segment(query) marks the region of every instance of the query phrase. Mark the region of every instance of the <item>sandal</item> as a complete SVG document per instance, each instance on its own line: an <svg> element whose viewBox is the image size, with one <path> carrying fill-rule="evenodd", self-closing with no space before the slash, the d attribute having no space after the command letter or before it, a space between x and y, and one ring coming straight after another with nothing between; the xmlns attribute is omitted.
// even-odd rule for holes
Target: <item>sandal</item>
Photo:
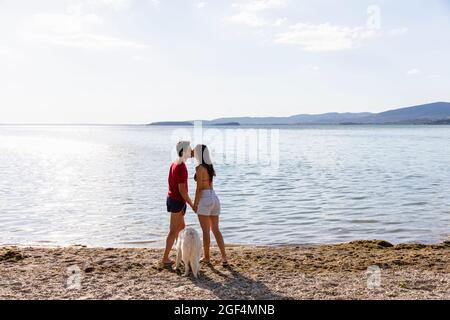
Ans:
<svg viewBox="0 0 450 320"><path fill-rule="evenodd" d="M169 261L171 262L165 262L163 263L164 267L168 267L166 268L171 267L176 263L174 261Z"/></svg>

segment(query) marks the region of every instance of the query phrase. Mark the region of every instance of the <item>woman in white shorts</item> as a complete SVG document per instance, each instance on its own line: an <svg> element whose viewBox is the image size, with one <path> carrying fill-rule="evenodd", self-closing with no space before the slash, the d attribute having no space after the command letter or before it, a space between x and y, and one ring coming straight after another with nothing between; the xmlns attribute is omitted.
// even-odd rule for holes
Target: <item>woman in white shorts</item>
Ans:
<svg viewBox="0 0 450 320"><path fill-rule="evenodd" d="M194 210L197 214L203 233L204 257L201 262L210 263L210 231L212 231L214 235L222 256L222 264L227 266L227 259L225 249L224 240L219 228L220 202L213 188L213 178L216 174L210 157L209 151L206 145L197 145L194 150L194 156L197 160L198 164L194 178L197 184L194 206Z"/></svg>

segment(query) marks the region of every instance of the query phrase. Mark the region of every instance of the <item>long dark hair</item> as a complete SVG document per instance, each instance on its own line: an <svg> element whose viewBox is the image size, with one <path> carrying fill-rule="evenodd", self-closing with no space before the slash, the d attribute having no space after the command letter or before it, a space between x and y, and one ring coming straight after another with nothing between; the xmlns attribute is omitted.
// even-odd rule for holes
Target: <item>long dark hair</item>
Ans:
<svg viewBox="0 0 450 320"><path fill-rule="evenodd" d="M216 174L210 155L209 150L207 146L202 144L200 144L195 147L195 149L194 153L196 158L200 165L204 166L206 168L209 175L211 181Z"/></svg>

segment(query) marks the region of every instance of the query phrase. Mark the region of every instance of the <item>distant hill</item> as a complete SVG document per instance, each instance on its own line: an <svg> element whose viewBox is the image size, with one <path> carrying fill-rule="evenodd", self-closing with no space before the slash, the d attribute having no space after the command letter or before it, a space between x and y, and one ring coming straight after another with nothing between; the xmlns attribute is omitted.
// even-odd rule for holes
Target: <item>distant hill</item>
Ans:
<svg viewBox="0 0 450 320"><path fill-rule="evenodd" d="M209 122L215 124L225 122L236 122L242 125L277 125L310 124L336 124L347 120L356 121L360 119L371 115L371 113L328 113L324 114L313 115L307 114L301 114L288 117L244 117L222 118L216 119Z"/></svg>
<svg viewBox="0 0 450 320"><path fill-rule="evenodd" d="M329 113L312 115L310 114L300 114L287 117L239 117L221 118L209 121L204 121L204 125L284 125L307 124L446 124L450 119L450 103L446 102L437 102L428 104L409 107L391 110L379 113L370 113L366 112L358 113ZM194 121L186 121L184 122L156 122L149 125L192 125Z"/></svg>
<svg viewBox="0 0 450 320"><path fill-rule="evenodd" d="M216 126L238 126L241 124L238 122L218 122L216 123L210 123L211 125Z"/></svg>
<svg viewBox="0 0 450 320"><path fill-rule="evenodd" d="M358 123L384 124L382 123L407 123L430 122L440 120L450 119L450 103L444 102L433 103L415 106L397 109L375 114L359 119Z"/></svg>
<svg viewBox="0 0 450 320"><path fill-rule="evenodd" d="M187 121L167 121L163 122L157 122L149 124L150 125L167 126L193 126L193 122Z"/></svg>

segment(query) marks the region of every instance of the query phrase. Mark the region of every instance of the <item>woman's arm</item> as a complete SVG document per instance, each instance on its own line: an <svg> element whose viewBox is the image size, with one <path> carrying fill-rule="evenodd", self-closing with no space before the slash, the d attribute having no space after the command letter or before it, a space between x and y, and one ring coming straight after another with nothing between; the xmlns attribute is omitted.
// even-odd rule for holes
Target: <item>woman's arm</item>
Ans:
<svg viewBox="0 0 450 320"><path fill-rule="evenodd" d="M197 211L198 205L200 201L201 194L202 188L201 188L204 172L203 168L199 166L199 167L196 168L196 179L197 184L195 196L194 205L194 211Z"/></svg>

